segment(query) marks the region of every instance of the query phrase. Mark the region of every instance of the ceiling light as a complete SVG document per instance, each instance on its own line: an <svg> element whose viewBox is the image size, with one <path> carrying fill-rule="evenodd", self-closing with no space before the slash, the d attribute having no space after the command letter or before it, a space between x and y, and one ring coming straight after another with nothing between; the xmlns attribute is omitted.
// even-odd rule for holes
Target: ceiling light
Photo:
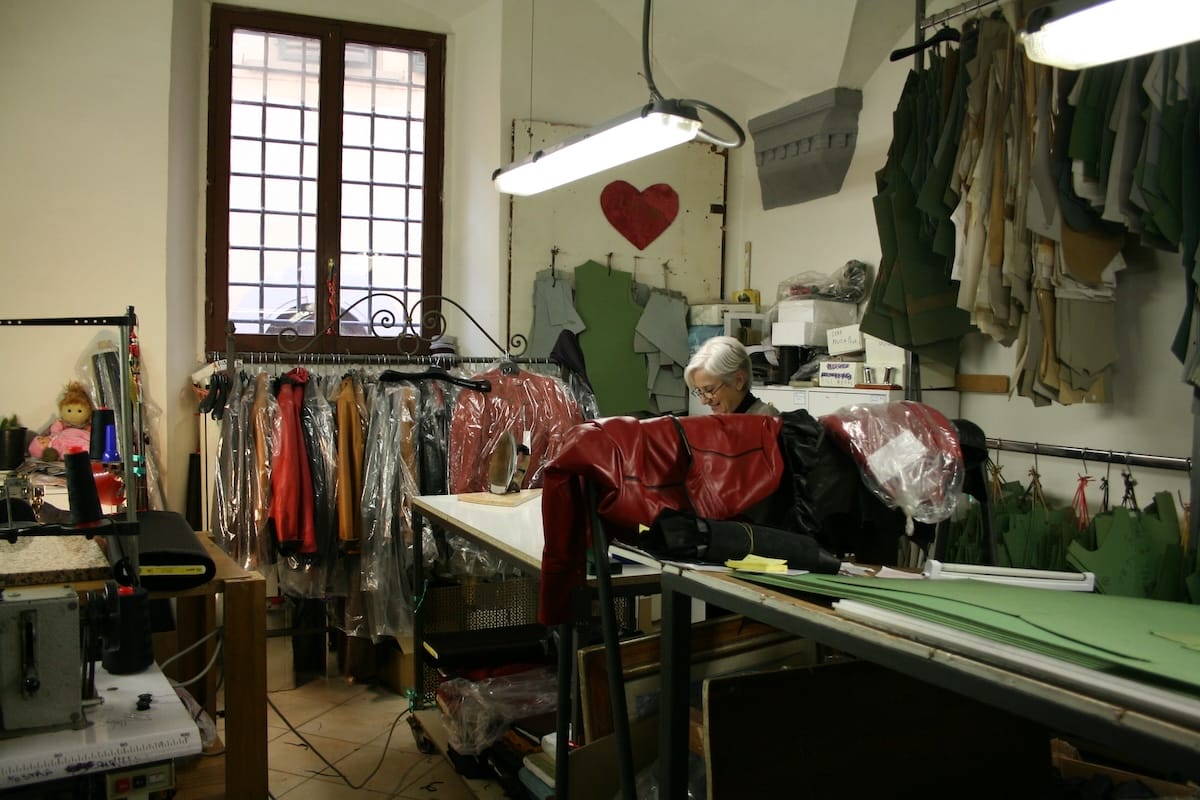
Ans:
<svg viewBox="0 0 1200 800"><path fill-rule="evenodd" d="M1173 47L1200 39L1200 4L1193 0L1109 0L1089 3L1078 0L1060 0L1030 12L1026 28L1019 37L1027 56L1033 61L1067 69L1079 69L1129 58Z"/></svg>
<svg viewBox="0 0 1200 800"><path fill-rule="evenodd" d="M644 72L650 94L648 103L621 116L572 136L557 144L535 152L493 172L493 182L500 192L516 195L535 194L696 139L727 148L740 147L745 141L744 132L734 120L715 107L698 100L665 99L655 86L650 68L649 35L651 0L644 0L642 51ZM703 109L718 117L735 132L734 139L719 138L704 130L697 109Z"/></svg>

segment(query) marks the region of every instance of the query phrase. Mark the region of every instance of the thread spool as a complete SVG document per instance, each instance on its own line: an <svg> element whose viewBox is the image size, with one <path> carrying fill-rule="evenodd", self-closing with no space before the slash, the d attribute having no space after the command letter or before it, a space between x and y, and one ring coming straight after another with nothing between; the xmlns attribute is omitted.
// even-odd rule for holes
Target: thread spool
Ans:
<svg viewBox="0 0 1200 800"><path fill-rule="evenodd" d="M102 512L95 480L93 476L91 460L88 453L74 452L64 455L67 488L70 505L70 517L72 524L77 525L94 523L102 519Z"/></svg>
<svg viewBox="0 0 1200 800"><path fill-rule="evenodd" d="M90 431L89 450L92 460L99 461L103 463L115 463L121 460L117 444L114 409L108 408L101 408L93 411Z"/></svg>

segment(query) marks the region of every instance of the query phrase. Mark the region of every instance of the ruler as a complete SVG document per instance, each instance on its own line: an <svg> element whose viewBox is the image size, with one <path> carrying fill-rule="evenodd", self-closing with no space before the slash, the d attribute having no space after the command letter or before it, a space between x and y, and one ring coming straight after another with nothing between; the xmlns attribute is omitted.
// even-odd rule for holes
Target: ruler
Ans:
<svg viewBox="0 0 1200 800"><path fill-rule="evenodd" d="M0 792L8 788L180 757L200 753L202 742L197 726L157 665L153 664L141 673L130 675L108 675L99 664L96 671L96 692L105 702L88 710L88 724L85 728L42 731L20 735L22 731L2 732L0 740ZM151 694L150 708L137 710L139 695Z"/></svg>

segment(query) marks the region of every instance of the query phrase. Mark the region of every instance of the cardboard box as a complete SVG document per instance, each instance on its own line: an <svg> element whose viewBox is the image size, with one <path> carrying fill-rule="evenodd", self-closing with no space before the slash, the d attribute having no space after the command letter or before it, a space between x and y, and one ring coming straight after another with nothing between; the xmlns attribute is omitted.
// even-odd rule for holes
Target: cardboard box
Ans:
<svg viewBox="0 0 1200 800"><path fill-rule="evenodd" d="M864 337L858 324L842 326L829 329L827 333L827 342L829 355L837 355L862 352L865 348Z"/></svg>
<svg viewBox="0 0 1200 800"><path fill-rule="evenodd" d="M758 309L756 304L750 303L704 303L689 306L688 315L688 324L692 326L705 325L723 325L726 312L743 313L756 313Z"/></svg>
<svg viewBox="0 0 1200 800"><path fill-rule="evenodd" d="M774 322L772 326L772 346L791 346L812 345L825 346L827 342L828 325L814 322Z"/></svg>
<svg viewBox="0 0 1200 800"><path fill-rule="evenodd" d="M776 320L782 323L818 323L830 327L849 325L858 322L858 310L856 304L820 299L781 300L776 307Z"/></svg>
<svg viewBox="0 0 1200 800"><path fill-rule="evenodd" d="M904 366L906 354L905 349L868 334L864 334L865 352L865 361L871 364L882 366Z"/></svg>
<svg viewBox="0 0 1200 800"><path fill-rule="evenodd" d="M860 361L848 361L843 360L839 361L820 361L818 382L821 387L853 387L857 384L863 383L863 373L864 363Z"/></svg>

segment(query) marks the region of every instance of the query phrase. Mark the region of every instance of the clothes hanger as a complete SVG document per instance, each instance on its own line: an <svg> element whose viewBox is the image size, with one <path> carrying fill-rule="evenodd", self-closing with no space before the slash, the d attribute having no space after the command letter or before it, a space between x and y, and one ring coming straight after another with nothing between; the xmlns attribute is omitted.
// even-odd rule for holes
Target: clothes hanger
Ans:
<svg viewBox="0 0 1200 800"><path fill-rule="evenodd" d="M961 42L961 34L959 30L947 26L938 30L934 35L920 43L892 51L889 56L889 60L893 62L897 61L945 42Z"/></svg>
<svg viewBox="0 0 1200 800"><path fill-rule="evenodd" d="M404 381L437 380L449 383L464 388L481 392L490 392L492 388L491 382L485 379L474 380L455 376L440 367L432 367L420 372L402 372L390 369L382 371L376 380L380 382L397 382Z"/></svg>

